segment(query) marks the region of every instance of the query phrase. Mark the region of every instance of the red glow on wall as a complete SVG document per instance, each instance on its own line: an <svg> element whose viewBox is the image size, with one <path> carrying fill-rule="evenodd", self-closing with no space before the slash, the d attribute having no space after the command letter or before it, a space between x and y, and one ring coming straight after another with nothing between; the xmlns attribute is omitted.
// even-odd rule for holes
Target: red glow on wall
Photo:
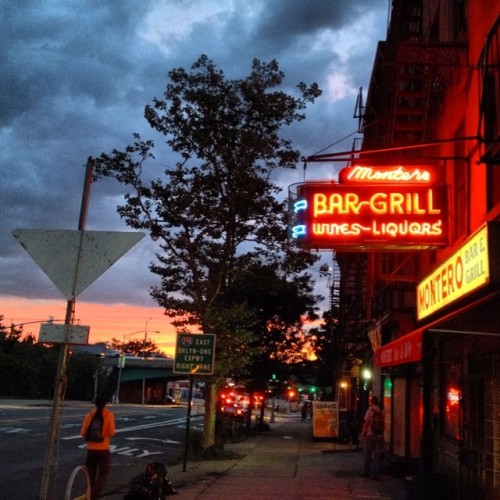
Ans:
<svg viewBox="0 0 500 500"><path fill-rule="evenodd" d="M446 185L434 183L435 176L431 168L394 166L390 167L375 167L356 166L344 168L339 174L340 182L306 182L297 186L297 199L293 205L294 221L291 227L291 237L301 246L307 248L337 248L359 250L374 248L395 250L410 247L416 249L444 246L448 245L448 189Z"/></svg>
<svg viewBox="0 0 500 500"><path fill-rule="evenodd" d="M447 387L445 409L445 427L448 433L457 439L460 439L460 408L461 394L460 389L452 385Z"/></svg>

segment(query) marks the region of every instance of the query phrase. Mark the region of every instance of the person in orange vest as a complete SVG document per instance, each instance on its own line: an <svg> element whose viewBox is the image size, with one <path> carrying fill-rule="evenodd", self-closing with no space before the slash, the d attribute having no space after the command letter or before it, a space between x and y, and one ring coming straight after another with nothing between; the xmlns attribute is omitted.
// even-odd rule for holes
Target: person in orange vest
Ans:
<svg viewBox="0 0 500 500"><path fill-rule="evenodd" d="M110 410L106 408L107 399L98 395L95 400L95 409L90 411L85 417L81 428L80 435L87 441L87 448L86 467L89 473L92 496L92 500L98 499L106 484L108 479L111 465L110 446L111 437L115 435L115 420L114 415Z"/></svg>

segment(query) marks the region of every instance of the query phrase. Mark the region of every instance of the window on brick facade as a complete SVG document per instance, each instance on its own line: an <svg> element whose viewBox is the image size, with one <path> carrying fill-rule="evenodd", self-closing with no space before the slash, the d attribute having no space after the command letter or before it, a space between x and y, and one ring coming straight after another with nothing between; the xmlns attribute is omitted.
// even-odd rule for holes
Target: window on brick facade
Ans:
<svg viewBox="0 0 500 500"><path fill-rule="evenodd" d="M478 135L483 138L484 144L484 152L481 160L488 165L500 165L500 17L499 17L488 35L486 42L479 61L479 71L481 99L480 108L480 117ZM491 186L488 202L491 203L497 195L491 190Z"/></svg>
<svg viewBox="0 0 500 500"><path fill-rule="evenodd" d="M470 167L469 162L465 161L465 145L463 141L457 141L454 146L455 150L454 152L456 159L454 163L453 180L454 191L453 200L453 217L452 221L453 233L452 237L454 241L468 235L468 219L469 209L468 194L469 190L468 185L469 174L468 171ZM458 138L465 135L463 122L457 133Z"/></svg>

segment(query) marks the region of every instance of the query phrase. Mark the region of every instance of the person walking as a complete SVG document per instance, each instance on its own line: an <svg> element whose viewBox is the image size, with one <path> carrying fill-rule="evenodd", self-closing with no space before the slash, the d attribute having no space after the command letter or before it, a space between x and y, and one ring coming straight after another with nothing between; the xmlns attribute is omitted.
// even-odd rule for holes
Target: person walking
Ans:
<svg viewBox="0 0 500 500"><path fill-rule="evenodd" d="M302 422L306 422L307 417L308 413L308 402L306 401L304 401L301 408L301 420Z"/></svg>
<svg viewBox="0 0 500 500"><path fill-rule="evenodd" d="M379 480L380 470L380 463L382 452L384 428L384 414L379 405L379 397L373 396L370 401L370 406L366 412L364 419L361 435L361 439L364 440L364 465L362 473L362 477L370 477L375 480Z"/></svg>
<svg viewBox="0 0 500 500"><path fill-rule="evenodd" d="M90 411L85 417L83 421L80 433L87 443L87 448L86 467L89 473L92 496L92 500L98 499L104 488L107 482L111 466L110 445L110 440L115 434L115 420L114 415L110 410L106 408L107 399L98 395L95 400L95 404L96 408Z"/></svg>

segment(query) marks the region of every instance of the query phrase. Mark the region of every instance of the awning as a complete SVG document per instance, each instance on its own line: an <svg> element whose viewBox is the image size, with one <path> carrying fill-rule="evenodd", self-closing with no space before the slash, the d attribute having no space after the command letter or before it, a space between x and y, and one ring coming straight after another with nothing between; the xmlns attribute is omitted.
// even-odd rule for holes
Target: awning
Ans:
<svg viewBox="0 0 500 500"><path fill-rule="evenodd" d="M384 367L418 361L422 359L422 338L424 329L420 328L393 341L379 348L375 353L375 365L378 367Z"/></svg>
<svg viewBox="0 0 500 500"><path fill-rule="evenodd" d="M448 314L393 341L380 347L375 353L375 367L385 367L420 361L422 357L422 340L424 332L429 330L433 333L471 334L500 335L500 325L498 319L500 293L496 291L484 297ZM497 331L491 330L492 322ZM434 327L440 326L438 332ZM472 329L472 322L475 323Z"/></svg>

